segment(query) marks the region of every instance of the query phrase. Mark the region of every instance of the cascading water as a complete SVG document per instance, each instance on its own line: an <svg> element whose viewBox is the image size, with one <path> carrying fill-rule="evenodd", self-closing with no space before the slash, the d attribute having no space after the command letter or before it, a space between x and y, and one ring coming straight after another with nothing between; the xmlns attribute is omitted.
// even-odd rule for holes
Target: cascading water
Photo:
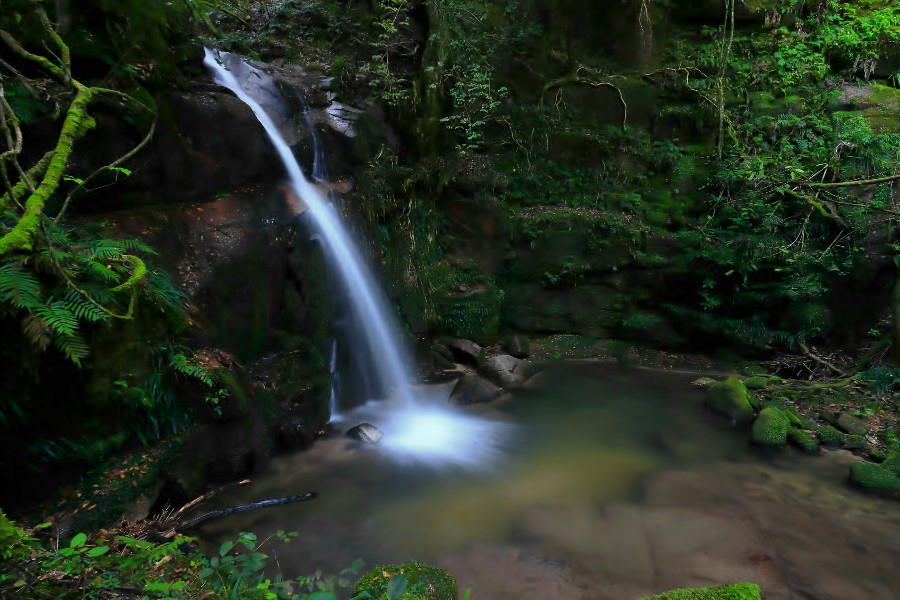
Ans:
<svg viewBox="0 0 900 600"><path fill-rule="evenodd" d="M378 379L384 392L389 392L394 402L370 402L354 410L352 417L373 422L383 430L384 436L380 446L394 455L406 459L424 460L436 464L452 464L469 468L483 468L492 465L504 426L496 422L464 414L447 405L448 388L421 388L414 394L402 342L396 333L387 305L333 205L304 175L292 151L269 112L280 113L283 103L271 77L236 55L205 49L205 62L217 83L229 89L252 110L275 148L287 172L289 185L294 195L306 206L326 252L337 271L352 313L349 320L363 333L347 335L356 344L361 337L366 346L365 356L370 365L366 376ZM313 147L312 179L320 183L327 178L322 149L307 107L304 117L312 135ZM337 389L332 386L330 407L333 418L339 414ZM333 341L331 361L332 376L337 375L337 343Z"/></svg>
<svg viewBox="0 0 900 600"><path fill-rule="evenodd" d="M357 252L334 207L304 175L290 148L273 120L262 106L251 94L254 88L266 90L268 94L273 94L275 89L268 75L249 65L238 56L222 52L217 54L206 48L204 63L213 73L217 83L231 90L251 109L266 132L286 169L290 186L294 194L305 204L336 262L340 276L354 310L364 326L363 333L377 370L377 375L384 383L386 388L398 394L406 401L411 401L409 388L410 378L397 337L392 335L390 319L371 276ZM242 81L251 82L246 90L235 74L243 72Z"/></svg>

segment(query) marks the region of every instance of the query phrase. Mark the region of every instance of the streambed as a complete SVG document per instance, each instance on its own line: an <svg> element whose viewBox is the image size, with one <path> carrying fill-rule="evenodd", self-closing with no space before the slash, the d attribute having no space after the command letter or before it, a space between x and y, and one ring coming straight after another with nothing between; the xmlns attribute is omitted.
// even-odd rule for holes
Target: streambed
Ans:
<svg viewBox="0 0 900 600"><path fill-rule="evenodd" d="M521 392L506 402L469 411L483 427L461 452L478 460L466 462L412 459L384 448L359 446L340 436L318 442L311 450L278 458L253 484L215 499L222 506L315 490L320 494L315 501L236 515L206 526L200 536L212 543L231 538L239 531L254 531L262 540L279 529L300 532L293 544L273 546L279 568L287 575L337 572L359 558L368 566L417 560L442 566L458 578L460 589L472 588L474 600L626 600L676 587L748 581L761 584L766 600L801 598L861 600L896 598L900 592L900 506L889 500L862 495L844 484L851 455L841 450L808 457L790 449L772 456L758 451L702 407L702 393L688 384L694 376L592 364L561 364L546 371L537 389Z"/></svg>

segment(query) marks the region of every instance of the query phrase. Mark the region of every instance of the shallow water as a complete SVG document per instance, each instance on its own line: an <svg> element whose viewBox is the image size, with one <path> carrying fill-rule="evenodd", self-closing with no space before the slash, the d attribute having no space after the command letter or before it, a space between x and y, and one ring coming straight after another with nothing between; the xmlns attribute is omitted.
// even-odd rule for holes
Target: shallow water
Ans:
<svg viewBox="0 0 900 600"><path fill-rule="evenodd" d="M293 544L272 546L284 574L335 573L359 557L369 566L415 559L444 567L457 577L461 589L472 588L472 600L627 600L677 587L748 581L763 585L765 599L888 599L900 597L900 504L860 494L845 485L849 453L835 451L811 458L789 450L770 457L746 445L747 435L732 431L702 408L702 394L688 383L694 377L593 364L561 365L541 375L540 386L472 414L502 426L492 431L490 448L473 447L480 466L403 460L385 448L359 447L341 437L321 441L308 451L274 459L269 470L250 485L217 499L221 506L315 490L320 496L314 501L236 515L207 526L201 536L212 541L233 537L238 531L255 531L262 539L279 529L300 532Z"/></svg>

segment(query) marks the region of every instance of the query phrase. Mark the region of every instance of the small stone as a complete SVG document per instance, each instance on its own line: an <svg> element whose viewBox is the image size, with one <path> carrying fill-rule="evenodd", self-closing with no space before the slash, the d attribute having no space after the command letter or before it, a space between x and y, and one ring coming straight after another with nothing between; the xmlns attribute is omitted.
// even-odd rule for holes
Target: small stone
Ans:
<svg viewBox="0 0 900 600"><path fill-rule="evenodd" d="M708 377L701 377L696 379L691 382L691 385L702 388L706 388L717 383L716 380Z"/></svg>
<svg viewBox="0 0 900 600"><path fill-rule="evenodd" d="M346 435L350 438L364 443L375 444L379 442L383 436L383 432L374 425L367 423L361 423L347 431Z"/></svg>
<svg viewBox="0 0 900 600"><path fill-rule="evenodd" d="M865 435L868 429L865 423L861 420L847 413L842 413L838 416L836 424L839 428L851 434L858 435Z"/></svg>

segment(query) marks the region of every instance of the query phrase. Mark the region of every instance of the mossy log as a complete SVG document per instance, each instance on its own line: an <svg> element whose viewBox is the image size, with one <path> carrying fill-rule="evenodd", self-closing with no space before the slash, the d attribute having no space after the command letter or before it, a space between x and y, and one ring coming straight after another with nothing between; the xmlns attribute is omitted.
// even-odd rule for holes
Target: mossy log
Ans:
<svg viewBox="0 0 900 600"><path fill-rule="evenodd" d="M63 176L76 140L84 135L96 125L86 110L95 94L95 90L73 81L76 91L76 95L67 111L61 132L40 184L28 197L24 205L24 212L12 229L0 238L0 255L17 250L30 250L32 246L32 238L37 231L44 206L49 197L55 192Z"/></svg>

